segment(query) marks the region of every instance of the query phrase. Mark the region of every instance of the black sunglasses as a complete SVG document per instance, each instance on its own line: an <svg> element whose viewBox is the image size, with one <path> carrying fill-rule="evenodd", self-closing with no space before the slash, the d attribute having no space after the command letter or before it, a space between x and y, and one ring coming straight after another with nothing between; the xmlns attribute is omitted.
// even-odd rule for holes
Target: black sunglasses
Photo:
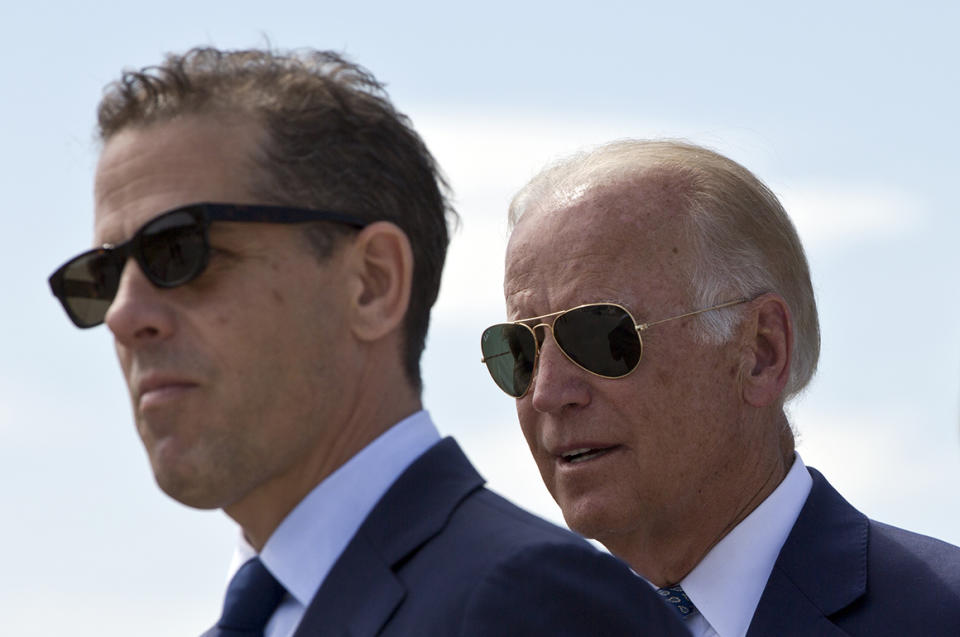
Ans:
<svg viewBox="0 0 960 637"><path fill-rule="evenodd" d="M299 223L325 221L340 223L361 229L369 223L355 217L337 212L268 205L249 205L214 203L196 203L163 213L144 224L129 240L117 245L108 244L85 252L67 261L48 278L51 290L60 301L73 323L82 328L93 327L103 322L106 314L117 293L122 270L128 259L132 256L150 282L160 288L171 288L186 284L199 276L207 266L210 251L208 231L212 221L279 223Z"/></svg>
<svg viewBox="0 0 960 637"><path fill-rule="evenodd" d="M505 393L516 398L522 398L530 388L541 344L536 333L536 328L543 327L550 330L560 351L572 362L585 371L604 378L621 378L630 374L640 363L643 348L641 333L654 325L740 304L751 299L742 298L680 315L646 323L637 323L626 308L614 303L594 303L535 317L494 325L483 331L481 338L482 360L495 382ZM555 317L552 323L541 322L549 317Z"/></svg>

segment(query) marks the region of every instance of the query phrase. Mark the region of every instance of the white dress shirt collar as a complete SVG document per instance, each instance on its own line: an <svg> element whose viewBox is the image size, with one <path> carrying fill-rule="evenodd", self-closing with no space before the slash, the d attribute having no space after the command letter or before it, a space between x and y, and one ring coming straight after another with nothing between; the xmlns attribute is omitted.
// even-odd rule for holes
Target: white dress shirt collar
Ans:
<svg viewBox="0 0 960 637"><path fill-rule="evenodd" d="M687 623L695 635L718 635L722 637L741 637L745 635L779 553L797 519L812 486L812 479L800 456L796 454L792 467L782 482L765 500L718 543L680 583L701 615L691 617Z"/></svg>
<svg viewBox="0 0 960 637"><path fill-rule="evenodd" d="M290 635L330 570L375 505L406 468L441 438L427 411L419 411L390 428L314 488L281 523L270 537L259 555L267 569L276 577L289 593L267 627L266 635ZM230 579L241 565L257 554L245 540L241 532L229 573Z"/></svg>

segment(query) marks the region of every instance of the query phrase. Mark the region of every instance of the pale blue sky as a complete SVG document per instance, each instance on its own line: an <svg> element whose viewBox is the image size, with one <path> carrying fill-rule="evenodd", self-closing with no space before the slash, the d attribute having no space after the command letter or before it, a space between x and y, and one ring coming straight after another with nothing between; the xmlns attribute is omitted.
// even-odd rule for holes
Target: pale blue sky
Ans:
<svg viewBox="0 0 960 637"><path fill-rule="evenodd" d="M522 443L511 401L498 392L479 363L479 331L504 316L500 287L507 201L543 162L582 146L625 136L677 136L712 146L749 166L782 197L807 246L821 313L824 350L817 379L791 410L805 461L823 470L846 497L871 516L960 543L960 441L958 435L960 352L956 191L960 49L955 34L960 8L949 2L822 2L673 2L530 3L493 1L484 3L166 2L154 6L111 0L97 3L35 2L0 8L0 22L6 26L0 105L0 170L8 241L0 263L8 274L0 327L0 501L6 503L0 541L5 550L4 576L0 580L0 635L160 636L196 634L215 619L236 529L220 512L196 512L169 500L155 486L137 436L107 330L74 330L46 288L47 274L90 243L93 112L103 86L125 67L156 63L165 52L195 45L313 47L343 50L386 82L397 106L411 116L451 178L464 224L454 240L425 358L425 401L443 431L456 435L495 489L553 519L560 520Z"/></svg>

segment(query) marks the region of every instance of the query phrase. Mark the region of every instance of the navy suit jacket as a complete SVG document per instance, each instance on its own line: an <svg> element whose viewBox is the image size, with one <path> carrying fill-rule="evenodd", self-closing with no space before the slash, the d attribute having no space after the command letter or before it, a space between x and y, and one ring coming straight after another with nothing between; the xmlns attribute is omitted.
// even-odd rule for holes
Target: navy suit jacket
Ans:
<svg viewBox="0 0 960 637"><path fill-rule="evenodd" d="M295 637L385 636L418 637L642 636L690 637L672 609L662 602L646 583L631 573L620 561L595 549L582 539L524 511L483 487L483 482L455 442L448 438L436 444L406 470L371 512L324 581L295 632Z"/></svg>
<svg viewBox="0 0 960 637"><path fill-rule="evenodd" d="M845 501L816 470L810 469L813 485L807 500L779 555L750 625L748 637L830 636L913 637L960 637L960 548L941 541L870 520Z"/></svg>

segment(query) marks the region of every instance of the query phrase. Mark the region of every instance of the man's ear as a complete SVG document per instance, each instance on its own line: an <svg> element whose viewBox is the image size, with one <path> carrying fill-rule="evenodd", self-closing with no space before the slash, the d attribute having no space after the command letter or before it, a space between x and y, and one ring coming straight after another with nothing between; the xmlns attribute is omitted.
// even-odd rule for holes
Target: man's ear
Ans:
<svg viewBox="0 0 960 637"><path fill-rule="evenodd" d="M351 247L351 268L356 284L352 289L349 301L352 305L352 331L361 341L373 341L383 337L399 327L403 322L410 300L414 262L411 245L405 233L396 225L390 222L382 221L373 223L362 230L355 239Z"/></svg>
<svg viewBox="0 0 960 637"><path fill-rule="evenodd" d="M745 360L741 372L741 388L743 401L755 407L765 407L782 400L783 391L789 379L793 345L792 317L786 303L779 295L767 293L750 302L748 317L743 327Z"/></svg>

